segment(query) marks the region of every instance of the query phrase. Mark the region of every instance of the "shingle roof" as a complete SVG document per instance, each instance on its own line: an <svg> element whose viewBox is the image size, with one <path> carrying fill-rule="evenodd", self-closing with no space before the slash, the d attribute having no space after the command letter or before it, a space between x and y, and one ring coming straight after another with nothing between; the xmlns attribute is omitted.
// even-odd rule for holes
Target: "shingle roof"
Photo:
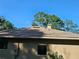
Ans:
<svg viewBox="0 0 79 59"><path fill-rule="evenodd" d="M62 31L54 29L50 29L42 27L30 27L32 28L20 29L13 30L15 29L13 29L0 31L0 37L4 37L13 38L43 38L56 39L78 39L79 41L79 34L77 34L69 32Z"/></svg>

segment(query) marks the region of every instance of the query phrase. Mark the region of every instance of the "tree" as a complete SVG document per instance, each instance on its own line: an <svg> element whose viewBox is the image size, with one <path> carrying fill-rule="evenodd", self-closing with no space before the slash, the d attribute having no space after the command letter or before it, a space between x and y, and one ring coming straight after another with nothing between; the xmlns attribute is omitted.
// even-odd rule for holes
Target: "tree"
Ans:
<svg viewBox="0 0 79 59"><path fill-rule="evenodd" d="M47 27L48 24L51 24L51 27L57 29L61 29L64 25L63 21L58 17L55 15L53 15L47 14L43 12L39 12L35 14L34 17L34 23L31 24L33 25L34 24L40 26Z"/></svg>
<svg viewBox="0 0 79 59"><path fill-rule="evenodd" d="M34 22L33 21L32 26L39 26Z"/></svg>
<svg viewBox="0 0 79 59"><path fill-rule="evenodd" d="M32 26L40 26L47 27L49 23L50 25L51 23L51 27L55 29L67 31L72 32L79 33L79 26L78 28L77 24L76 24L71 20L67 20L69 19L63 20L65 21L62 20L57 16L53 14L54 15L43 13L45 12L37 12L34 16L34 22L33 20Z"/></svg>
<svg viewBox="0 0 79 59"><path fill-rule="evenodd" d="M44 26L43 22L44 23L45 22L46 24L46 20L47 21L45 17L47 15L43 12L39 12L35 14L34 17L34 23L38 25L39 26ZM47 24L46 25L47 27Z"/></svg>
<svg viewBox="0 0 79 59"><path fill-rule="evenodd" d="M6 20L3 16L0 16L0 30L7 29L13 29L14 27L14 25L10 22Z"/></svg>
<svg viewBox="0 0 79 59"><path fill-rule="evenodd" d="M74 32L78 32L79 31L78 28L77 24L76 24L71 20L66 19L65 21L64 19L64 29L65 31Z"/></svg>
<svg viewBox="0 0 79 59"><path fill-rule="evenodd" d="M64 23L63 22L58 16L54 15L49 15L50 21L49 21L52 25L51 24L52 28L58 29L62 29L64 27Z"/></svg>

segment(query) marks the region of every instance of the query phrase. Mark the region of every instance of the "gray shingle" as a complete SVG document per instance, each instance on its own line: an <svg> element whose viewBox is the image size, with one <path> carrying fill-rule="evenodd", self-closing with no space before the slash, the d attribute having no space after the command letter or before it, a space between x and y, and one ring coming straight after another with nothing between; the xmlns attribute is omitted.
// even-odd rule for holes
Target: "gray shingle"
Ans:
<svg viewBox="0 0 79 59"><path fill-rule="evenodd" d="M15 38L43 38L56 39L79 39L79 34L77 34L69 32L62 31L54 29L50 29L42 27L36 27L38 28L32 27L31 28L21 29L17 29L15 30L13 29L0 31L0 37L6 37L10 38L8 37Z"/></svg>

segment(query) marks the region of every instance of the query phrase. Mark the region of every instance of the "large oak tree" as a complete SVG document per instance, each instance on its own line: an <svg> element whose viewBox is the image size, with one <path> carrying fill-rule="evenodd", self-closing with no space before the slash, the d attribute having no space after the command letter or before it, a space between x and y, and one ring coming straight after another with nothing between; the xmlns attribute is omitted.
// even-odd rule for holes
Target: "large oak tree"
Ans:
<svg viewBox="0 0 79 59"><path fill-rule="evenodd" d="M33 27L34 25L47 27L49 23L50 25L51 23L51 27L57 29L62 29L64 27L64 23L63 22L59 17L55 15L47 14L43 12L39 12L35 14L34 17L34 22L32 23Z"/></svg>

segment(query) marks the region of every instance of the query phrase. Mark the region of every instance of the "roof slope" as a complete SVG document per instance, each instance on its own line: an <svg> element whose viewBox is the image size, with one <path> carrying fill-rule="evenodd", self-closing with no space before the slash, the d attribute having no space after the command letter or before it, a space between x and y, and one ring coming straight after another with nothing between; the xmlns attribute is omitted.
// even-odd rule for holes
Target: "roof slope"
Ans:
<svg viewBox="0 0 79 59"><path fill-rule="evenodd" d="M61 30L52 29L41 27L30 27L32 28L20 29L13 30L15 29L13 29L0 31L0 37L4 37L13 38L43 38L56 39L78 39L79 41L79 34L71 33L72 32L59 31Z"/></svg>

